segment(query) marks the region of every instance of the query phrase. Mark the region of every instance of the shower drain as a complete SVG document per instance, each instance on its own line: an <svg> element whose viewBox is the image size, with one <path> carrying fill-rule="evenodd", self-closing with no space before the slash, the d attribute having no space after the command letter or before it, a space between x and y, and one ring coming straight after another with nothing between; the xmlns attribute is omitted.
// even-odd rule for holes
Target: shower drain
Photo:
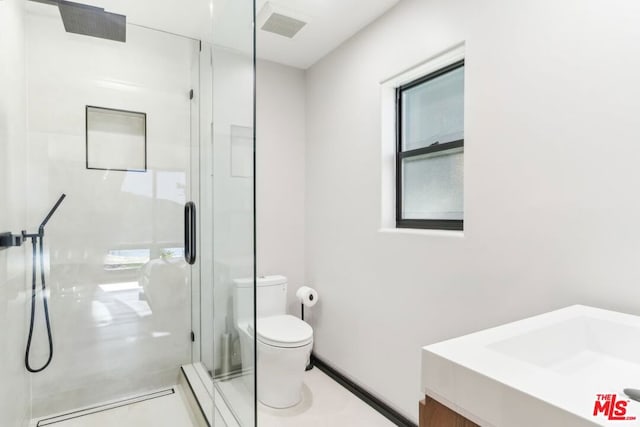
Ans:
<svg viewBox="0 0 640 427"><path fill-rule="evenodd" d="M121 400L113 401L99 405L76 410L51 417L41 419L37 422L36 427L42 427L51 425L65 421L77 418L126 406L169 395L173 395L175 392L174 388L170 388Z"/></svg>

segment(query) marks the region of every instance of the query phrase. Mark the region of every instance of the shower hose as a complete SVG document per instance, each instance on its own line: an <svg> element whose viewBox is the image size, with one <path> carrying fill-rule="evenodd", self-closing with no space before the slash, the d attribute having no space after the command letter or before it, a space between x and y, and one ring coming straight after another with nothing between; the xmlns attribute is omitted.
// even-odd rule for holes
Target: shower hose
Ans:
<svg viewBox="0 0 640 427"><path fill-rule="evenodd" d="M31 306L30 323L27 344L25 354L25 366L28 371L34 373L40 372L47 368L51 362L53 357L53 342L50 321L48 306L48 297L46 291L44 263L44 251L43 247L44 233L31 236L32 246L32 285ZM29 359L33 334L34 329L37 289L37 260L38 256L36 247L39 241L39 258L41 274L41 285L44 310L49 347L49 355L47 361L42 367L35 369L30 365Z"/></svg>

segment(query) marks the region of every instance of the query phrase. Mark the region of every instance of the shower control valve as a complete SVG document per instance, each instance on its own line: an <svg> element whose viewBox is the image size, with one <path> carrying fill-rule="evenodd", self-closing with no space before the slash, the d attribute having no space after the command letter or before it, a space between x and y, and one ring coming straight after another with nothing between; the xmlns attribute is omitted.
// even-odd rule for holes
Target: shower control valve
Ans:
<svg viewBox="0 0 640 427"><path fill-rule="evenodd" d="M10 247L14 247L21 246L23 242L23 235L15 235L10 232L4 232L0 234L0 250L9 248Z"/></svg>

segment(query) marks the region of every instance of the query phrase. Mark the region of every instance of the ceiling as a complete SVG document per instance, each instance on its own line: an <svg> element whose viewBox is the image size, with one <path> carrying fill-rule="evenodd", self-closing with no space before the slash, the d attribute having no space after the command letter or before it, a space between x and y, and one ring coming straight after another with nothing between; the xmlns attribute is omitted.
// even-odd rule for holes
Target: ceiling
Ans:
<svg viewBox="0 0 640 427"><path fill-rule="evenodd" d="M285 11L286 14L307 22L297 35L292 39L257 29L257 57L300 68L306 69L396 4L398 0L269 0L271 7L277 12ZM126 15L128 22L203 40L212 41L216 44L244 51L249 50L251 45L251 2L235 0L155 0L151 2L147 0L75 0L82 3L105 8L107 11ZM258 17L267 0L256 0L256 9Z"/></svg>
<svg viewBox="0 0 640 427"><path fill-rule="evenodd" d="M225 3L230 0L190 0L186 1L170 0L69 0L103 8L109 12L126 15L128 23L140 25L197 39L206 40L211 40L212 36L211 25L211 19L214 3Z"/></svg>
<svg viewBox="0 0 640 427"><path fill-rule="evenodd" d="M289 11L294 18L308 22L293 39L291 39L257 29L257 57L296 67L306 69L395 5L400 0L269 0L277 12L279 7L285 11ZM267 0L256 0L256 9L259 20L261 10Z"/></svg>

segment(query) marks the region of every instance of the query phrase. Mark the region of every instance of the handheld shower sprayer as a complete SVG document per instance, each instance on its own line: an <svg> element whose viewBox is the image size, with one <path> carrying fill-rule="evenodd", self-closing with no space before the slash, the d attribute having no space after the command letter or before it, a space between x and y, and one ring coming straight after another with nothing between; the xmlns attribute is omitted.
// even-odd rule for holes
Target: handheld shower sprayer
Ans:
<svg viewBox="0 0 640 427"><path fill-rule="evenodd" d="M56 202L42 222L39 227L39 234L43 235L44 233L44 227L45 227L47 223L65 198L66 194L63 193Z"/></svg>
<svg viewBox="0 0 640 427"><path fill-rule="evenodd" d="M34 373L40 372L47 368L51 362L53 357L53 342L48 305L48 298L46 290L44 263L44 228L64 199L67 196L63 193L51 209L39 226L37 234L27 234L26 231L22 231L22 240L30 238L32 243L32 284L31 305L30 324L25 355L25 366L28 371ZM36 292L37 284L37 245L39 248L39 257L41 284L41 289L49 347L49 355L45 364L39 368L32 368L29 361L35 320L35 311L37 291Z"/></svg>

